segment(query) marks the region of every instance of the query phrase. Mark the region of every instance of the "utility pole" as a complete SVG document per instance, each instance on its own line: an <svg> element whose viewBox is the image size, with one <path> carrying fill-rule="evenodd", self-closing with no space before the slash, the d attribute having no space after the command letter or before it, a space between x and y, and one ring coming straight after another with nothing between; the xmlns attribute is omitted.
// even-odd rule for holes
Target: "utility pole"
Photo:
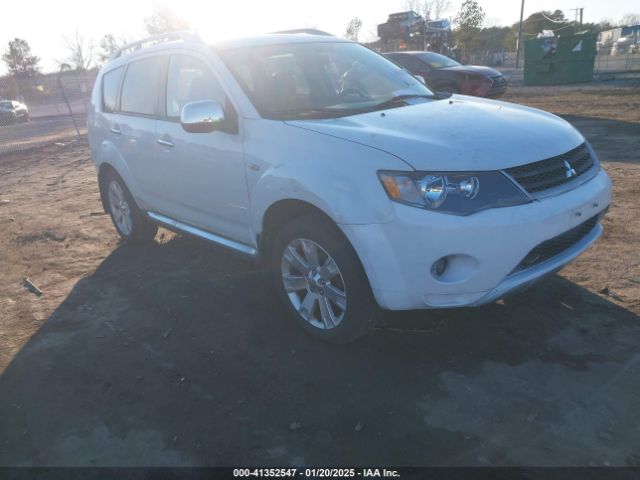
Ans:
<svg viewBox="0 0 640 480"><path fill-rule="evenodd" d="M518 69L519 67L519 63L520 51L522 39L522 26L523 20L524 6L525 0L522 0L521 7L521 11L518 31L517 46L516 59L516 63L515 68Z"/></svg>
<svg viewBox="0 0 640 480"><path fill-rule="evenodd" d="M583 20L583 12L584 8L582 7L578 7L574 9L570 9L570 11L574 11L575 12L574 21L579 24L579 28L578 32L582 30Z"/></svg>
<svg viewBox="0 0 640 480"><path fill-rule="evenodd" d="M580 31L582 31L583 19L583 12L584 8L581 7L579 10L579 14L580 22L579 20L580 27Z"/></svg>

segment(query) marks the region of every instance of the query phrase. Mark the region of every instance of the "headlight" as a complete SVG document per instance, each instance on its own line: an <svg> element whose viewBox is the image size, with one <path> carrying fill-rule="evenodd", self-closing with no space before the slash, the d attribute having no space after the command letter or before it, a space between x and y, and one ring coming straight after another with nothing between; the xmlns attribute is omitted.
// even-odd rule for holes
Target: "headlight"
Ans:
<svg viewBox="0 0 640 480"><path fill-rule="evenodd" d="M593 159L594 163L598 170L601 168L599 158L589 141L585 139L585 143L588 150Z"/></svg>
<svg viewBox="0 0 640 480"><path fill-rule="evenodd" d="M449 173L445 172L428 173L424 172L402 172L380 171L378 175L389 197L394 201L438 212L460 215L469 215L485 209L518 205L530 202L530 198L515 184L500 172L481 172L469 173L453 172Z"/></svg>

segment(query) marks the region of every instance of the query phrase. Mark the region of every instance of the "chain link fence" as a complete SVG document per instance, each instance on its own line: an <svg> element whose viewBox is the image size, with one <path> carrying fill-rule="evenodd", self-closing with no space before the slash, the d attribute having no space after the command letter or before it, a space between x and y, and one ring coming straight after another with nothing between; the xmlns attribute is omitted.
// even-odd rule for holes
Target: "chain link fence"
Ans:
<svg viewBox="0 0 640 480"><path fill-rule="evenodd" d="M0 77L0 110L4 100L16 101L25 104L28 110L28 119L21 116L15 118L9 113L0 111L0 155L58 142L83 135L86 131L86 119L92 86L95 80L96 73L61 72L56 74L41 75L30 78L19 79L11 77Z"/></svg>
<svg viewBox="0 0 640 480"><path fill-rule="evenodd" d="M600 52L596 55L595 64L595 70L599 72L606 72L608 71L613 72L640 71L640 52L627 52L623 54L613 55L608 53Z"/></svg>
<svg viewBox="0 0 640 480"><path fill-rule="evenodd" d="M594 64L594 69L595 73L640 71L640 52L631 52L615 55L603 52L599 52L595 57ZM471 55L470 62L472 64L492 66L493 67L515 68L515 52L497 51L486 51ZM520 63L520 68L523 68L524 60L521 56Z"/></svg>

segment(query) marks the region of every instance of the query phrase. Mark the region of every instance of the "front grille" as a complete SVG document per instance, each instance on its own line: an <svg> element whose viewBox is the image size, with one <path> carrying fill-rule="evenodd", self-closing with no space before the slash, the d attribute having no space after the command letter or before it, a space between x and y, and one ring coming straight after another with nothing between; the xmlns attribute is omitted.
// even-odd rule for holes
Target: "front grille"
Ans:
<svg viewBox="0 0 640 480"><path fill-rule="evenodd" d="M516 267L511 273L515 273L526 269L541 263L553 257L562 253L574 245L590 233L597 224L601 214L594 216L568 231L541 243L532 249Z"/></svg>
<svg viewBox="0 0 640 480"><path fill-rule="evenodd" d="M501 75L499 76L495 76L491 77L493 83L491 89L490 88L490 93L496 93L505 91L507 87L507 83L506 79L502 76Z"/></svg>
<svg viewBox="0 0 640 480"><path fill-rule="evenodd" d="M505 172L512 176L527 192L531 194L544 191L564 184L576 178L590 170L594 165L594 161L585 143L584 143L574 149L561 155L544 160L516 167L506 169Z"/></svg>

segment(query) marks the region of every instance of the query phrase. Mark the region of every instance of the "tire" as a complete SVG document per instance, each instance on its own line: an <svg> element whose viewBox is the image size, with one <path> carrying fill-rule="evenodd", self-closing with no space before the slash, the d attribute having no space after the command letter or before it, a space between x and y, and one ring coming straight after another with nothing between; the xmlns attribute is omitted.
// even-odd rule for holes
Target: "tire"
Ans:
<svg viewBox="0 0 640 480"><path fill-rule="evenodd" d="M113 171L109 171L104 178L104 185L107 209L116 230L122 239L127 242L136 243L148 242L152 241L156 234L158 227L147 219L144 213L137 206L133 198L121 177Z"/></svg>
<svg viewBox="0 0 640 480"><path fill-rule="evenodd" d="M320 215L310 214L291 219L276 235L271 248L270 269L277 294L296 323L314 337L331 343L342 344L351 342L371 331L378 319L380 310L373 296L364 270L353 248L336 225Z"/></svg>

